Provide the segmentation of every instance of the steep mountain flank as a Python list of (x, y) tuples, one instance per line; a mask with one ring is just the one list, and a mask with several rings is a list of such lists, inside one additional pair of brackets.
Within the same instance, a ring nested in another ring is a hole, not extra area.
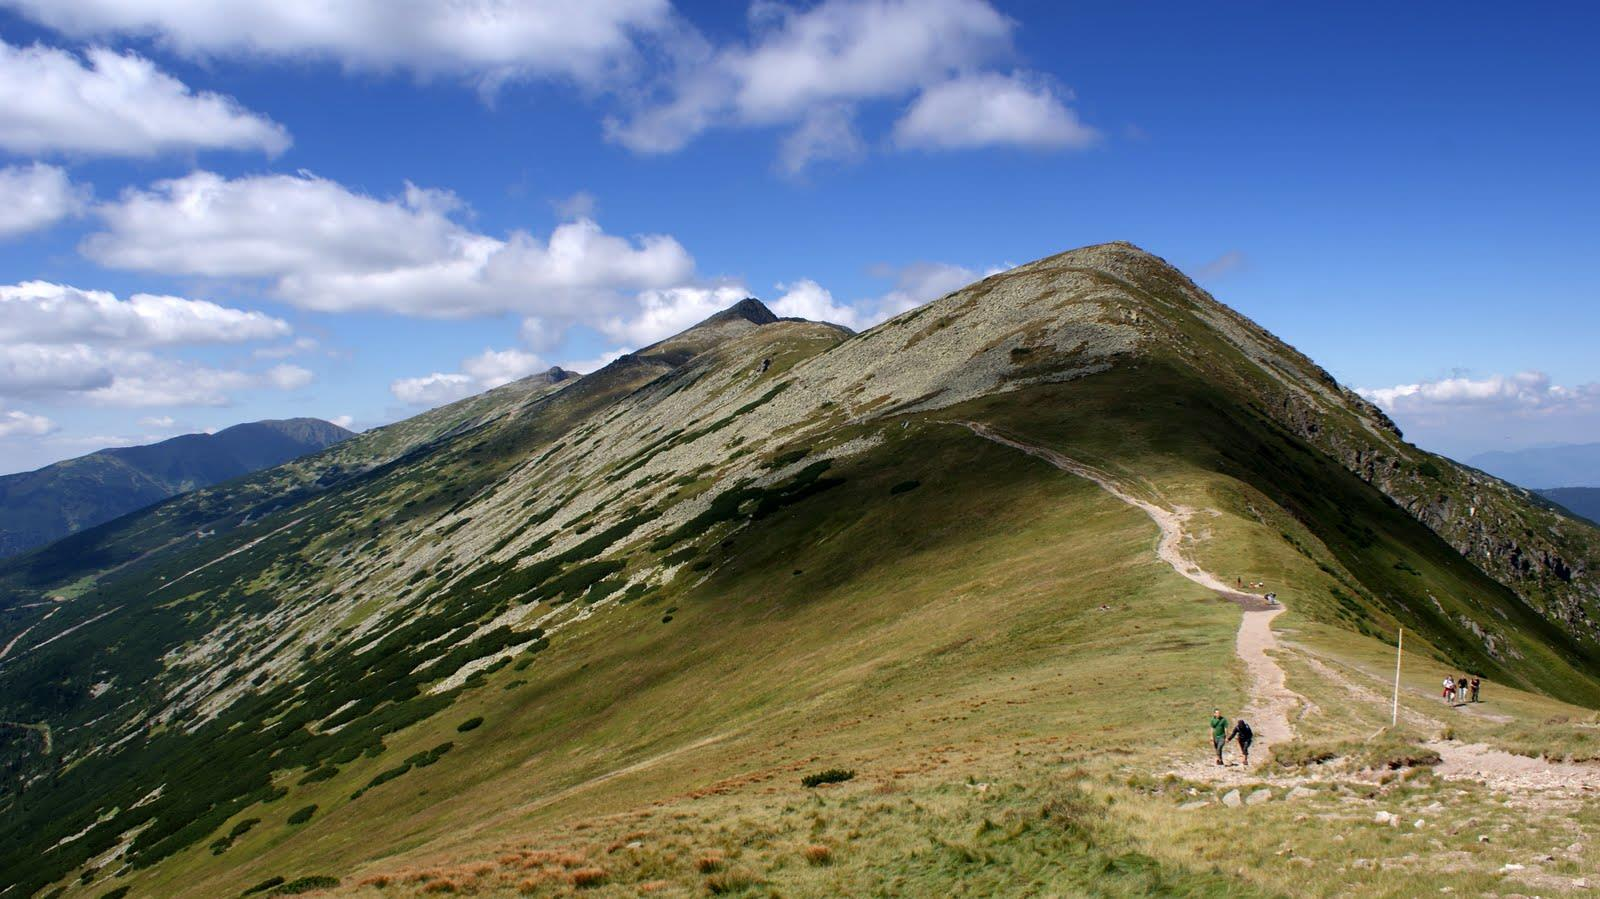
[[(0, 632), (0, 762), (0, 879), (24, 895), (56, 886), (85, 893), (114, 881), (144, 895), (233, 895), (277, 876), (374, 874), (366, 890), (426, 888), (391, 868), (483, 852), (527, 828), (600, 815), (647, 815), (650, 803), (794, 778), (844, 747), (888, 771), (913, 772), (903, 757), (982, 738), (1016, 750), (1063, 733), (1133, 745), (1167, 745), (1191, 727), (1194, 707), (1242, 699), (1230, 668), (1237, 609), (1167, 563), (1185, 558), (1225, 581), (1268, 580), (1301, 628), (1381, 647), (1402, 627), (1415, 657), (1575, 702), (1600, 704), (1593, 573), (1600, 533), (1506, 485), (1406, 445), (1388, 420), (1299, 354), (1203, 293), (1169, 265), (1124, 243), (1065, 252), (991, 277), (857, 335), (833, 325), (779, 318), (753, 299), (581, 378), (553, 371), (352, 439), (306, 459), (161, 504), (0, 566), (6, 604)], [(1064, 845), (1095, 872), (1156, 871), (1128, 891), (1216, 885), (1202, 872), (1096, 854), (1072, 838)], [(524, 885), (533, 893), (580, 887), (577, 875), (548, 860)], [(1047, 833), (1089, 834), (1095, 818), (1068, 797)], [(1185, 527), (1157, 536), (1143, 509), (1178, 510)], [(1090, 684), (1111, 699), (1077, 705)]]
[(148, 445), (107, 449), (32, 471), (0, 477), (0, 556), (13, 555), (176, 495), (280, 464), (347, 439), (352, 432), (318, 418), (244, 423), (210, 434), (189, 434)]
[(1600, 522), (1600, 488), (1586, 487), (1570, 487), (1546, 489), (1537, 491), (1539, 495), (1590, 522)]

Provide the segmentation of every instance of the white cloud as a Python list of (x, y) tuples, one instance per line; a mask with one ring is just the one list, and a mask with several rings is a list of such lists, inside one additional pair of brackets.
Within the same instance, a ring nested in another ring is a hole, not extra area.
[(474, 379), (468, 375), (456, 373), (434, 373), (427, 376), (394, 380), (389, 387), (392, 395), (402, 402), (412, 406), (434, 407), (470, 396), (480, 391)]
[(307, 0), (176, 2), (168, 0), (3, 0), (0, 5), (11, 7), (29, 18), (75, 37), (156, 35), (165, 46), (198, 58), (225, 56), (328, 59), (353, 68), (472, 75), (490, 84), (521, 76), (548, 75), (594, 80), (626, 66), (635, 54), (635, 37), (665, 28), (672, 22), (670, 0), (588, 0), (577, 4), (548, 0), (411, 0), (399, 6), (385, 0)]
[(353, 416), (349, 415), (338, 415), (326, 419), (331, 423), (339, 427), (349, 430), (353, 429), (355, 421)]
[(485, 389), (496, 387), (541, 371), (550, 367), (536, 354), (514, 349), (495, 351), (486, 348), (482, 353), (465, 360), (462, 365), (463, 371)]
[(39, 163), (0, 168), (0, 239), (47, 227), (63, 219), (80, 214), (86, 205), (89, 192), (86, 187), (73, 184), (63, 168)]
[(94, 404), (123, 408), (186, 406), (226, 406), (231, 404), (234, 394), (245, 391), (273, 389), (287, 391), (307, 386), (315, 377), (309, 370), (289, 365), (280, 365), (263, 372), (215, 368), (182, 360), (167, 359), (140, 352), (111, 354), (112, 377), (109, 384), (84, 392), (83, 397)]
[(17, 410), (8, 410), (0, 414), (0, 438), (20, 436), (42, 436), (57, 431), (57, 426), (47, 417), (25, 413)]
[(374, 310), (429, 318), (518, 312), (536, 315), (559, 327), (607, 313), (625, 301), (623, 291), (672, 286), (686, 281), (694, 271), (693, 259), (677, 241), (666, 235), (645, 235), (632, 240), (605, 233), (594, 221), (583, 219), (559, 225), (546, 240), (518, 231), (503, 240), (473, 232), (452, 218), (463, 209), (453, 194), (408, 186), (403, 198), (378, 200), (306, 173), (225, 179), (209, 172), (197, 172), (183, 178), (160, 182), (148, 191), (130, 191), (97, 209), (107, 228), (85, 239), (82, 249), (92, 259), (112, 267), (181, 274), (273, 279), (275, 293), (288, 303), (323, 311)]
[(106, 291), (84, 290), (39, 280), (0, 286), (0, 340), (15, 343), (44, 343), (51, 344), (110, 342), (125, 345), (223, 343), (286, 337), (291, 328), (283, 321), (258, 312), (228, 308), (207, 301), (138, 293), (123, 301)]
[(1004, 268), (990, 268), (981, 274), (971, 269), (956, 265), (932, 262), (916, 262), (897, 269), (892, 268), (882, 269), (877, 273), (894, 278), (895, 287), (876, 300), (875, 307), (878, 321), (892, 317), (969, 285), (984, 277), (1001, 272)]
[(854, 306), (838, 303), (829, 291), (813, 280), (803, 279), (797, 282), (777, 285), (784, 293), (769, 305), (774, 312), (783, 317), (797, 317), (843, 325), (858, 330), (871, 324), (872, 313)]
[(1381, 388), (1357, 388), (1360, 394), (1388, 411), (1416, 413), (1436, 412), (1445, 409), (1494, 409), (1523, 413), (1544, 414), (1600, 405), (1600, 382), (1570, 387), (1554, 384), (1548, 374), (1536, 371), (1525, 371), (1510, 376), (1494, 375), (1479, 379), (1461, 376)]
[[(854, 330), (862, 330), (972, 283), (981, 277), (976, 271), (959, 266), (942, 263), (918, 262), (900, 268), (878, 267), (873, 274), (894, 279), (894, 287), (884, 294), (849, 303), (840, 302), (825, 288), (809, 278), (778, 287), (784, 293), (769, 305), (778, 315), (804, 318), (843, 325)], [(986, 274), (994, 274), (999, 269), (991, 269)]]
[(586, 191), (579, 191), (567, 197), (552, 202), (552, 207), (563, 220), (595, 219), (598, 208), (598, 202), (594, 195)]
[(513, 348), (504, 350), (487, 349), (462, 361), (462, 372), (450, 373), (435, 372), (426, 376), (394, 380), (390, 386), (391, 394), (408, 405), (432, 407), (464, 398), (548, 369), (549, 365), (536, 354)]
[(619, 313), (597, 323), (597, 329), (617, 343), (635, 348), (650, 344), (679, 332), (751, 295), (743, 285), (729, 283), (703, 286), (688, 285), (640, 292), (635, 298), (635, 303), (623, 308)]
[(865, 155), (865, 145), (855, 128), (852, 109), (846, 106), (830, 106), (818, 109), (808, 114), (799, 126), (781, 141), (778, 162), (780, 170), (791, 176), (796, 176), (816, 161), (853, 161)]
[(274, 155), (288, 148), (290, 139), (282, 125), (244, 109), (230, 97), (207, 92), (197, 93), (134, 53), (121, 54), (103, 47), (90, 47), (82, 59), (67, 51), (43, 46), (15, 47), (0, 40), (0, 148), (23, 154), (64, 153), (107, 156), (150, 156), (166, 152), (208, 149), (258, 149)]
[[(842, 112), (862, 102), (893, 100), (1010, 54), (1014, 23), (983, 0), (828, 0), (804, 9), (763, 2), (752, 7), (752, 41), (717, 49), (703, 45), (680, 48), (678, 66), (663, 92), (628, 118), (607, 121), (608, 136), (639, 153), (674, 152), (711, 127), (803, 125), (784, 152), (786, 168), (818, 156), (817, 148), (827, 148), (831, 157), (850, 145), (840, 127)], [(815, 110), (830, 108), (829, 119), (815, 119)]]
[(59, 345), (0, 343), (0, 396), (83, 400), (94, 404), (121, 407), (196, 406), (229, 406), (235, 393), (250, 390), (292, 390), (308, 385), (315, 377), (309, 370), (284, 364), (265, 371), (222, 369), (185, 360), (160, 357), (148, 352), (78, 343)]
[(176, 420), (171, 416), (150, 416), (138, 419), (138, 424), (142, 427), (163, 431), (169, 430), (176, 424)]
[(311, 352), (320, 347), (320, 342), (314, 338), (308, 337), (300, 337), (288, 343), (259, 348), (253, 351), (252, 355), (258, 359), (280, 359)]
[(898, 146), (936, 150), (967, 149), (989, 146), (1013, 146), (1034, 149), (1080, 149), (1093, 145), (1101, 135), (1084, 124), (1047, 82), (1021, 74), (973, 73), (925, 88), (894, 127), (894, 138)]
[(38, 396), (62, 393), (80, 393), (108, 387), (115, 377), (103, 354), (87, 345), (48, 346), (33, 344), (0, 344), (0, 396)]
[(562, 369), (587, 374), (600, 369), (626, 354), (627, 350), (619, 349), (612, 349), (604, 352), (592, 358), (575, 360), (570, 360), (561, 364)]

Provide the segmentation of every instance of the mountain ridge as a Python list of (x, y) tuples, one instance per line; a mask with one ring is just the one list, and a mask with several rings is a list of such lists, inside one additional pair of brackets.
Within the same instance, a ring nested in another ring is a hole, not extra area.
[(351, 431), (319, 419), (299, 418), (241, 423), (216, 432), (179, 435), (152, 444), (108, 448), (25, 472), (0, 477), (0, 557), (14, 555), (176, 495), (280, 464), (353, 436)]
[[(234, 894), (274, 872), (353, 872), (387, 864), (391, 841), (408, 861), (458, 853), (472, 834), (580, 813), (570, 791), (720, 744), (763, 772), (813, 763), (841, 736), (877, 726), (858, 705), (882, 690), (900, 708), (1006, 684), (996, 673), (1030, 660), (1014, 674), (1061, 697), (1058, 666), (1078, 656), (1116, 665), (1128, 684), (1167, 683), (1163, 659), (1192, 662), (1177, 688), (1227, 691), (1229, 642), (1213, 639), (1230, 607), (1152, 558), (1146, 517), (1024, 452), (976, 436), (963, 421), (1090, 466), (1133, 498), (1201, 516), (1186, 555), (1218, 575), (1269, 579), (1290, 603), (1297, 628), (1385, 646), (1403, 626), (1408, 652), (1513, 687), (1600, 704), (1591, 596), (1596, 531), (1497, 481), (1406, 445), (1391, 422), (1303, 356), (1208, 295), (1170, 265), (1125, 243), (1060, 253), (985, 279), (858, 334), (824, 323), (730, 317), (696, 326), (582, 377), (507, 385), (221, 487), (188, 495), (0, 566), (8, 656), (0, 657), (0, 718), (51, 725), (54, 755), (27, 741), (4, 746), (0, 870), (32, 888), (119, 875), (149, 894)], [(1199, 692), (1175, 706), (1162, 699), (1123, 722), (1129, 744), (1172, 739), (1172, 709), (1204, 700)], [(951, 709), (923, 732), (895, 729), (881, 747), (992, 726), (972, 708)], [(690, 767), (607, 810), (713, 787)], [(999, 718), (1018, 740), (1037, 737), (1037, 721)], [(273, 837), (244, 839), (253, 818)]]

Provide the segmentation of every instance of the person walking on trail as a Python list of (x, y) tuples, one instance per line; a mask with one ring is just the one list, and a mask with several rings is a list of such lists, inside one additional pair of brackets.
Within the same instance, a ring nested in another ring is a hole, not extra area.
[(1244, 766), (1249, 766), (1249, 753), (1253, 740), (1253, 730), (1244, 719), (1238, 719), (1228, 739), (1236, 739), (1243, 757)]
[(1216, 764), (1221, 767), (1224, 763), (1223, 758), (1223, 750), (1229, 739), (1229, 722), (1225, 717), (1221, 716), (1220, 709), (1214, 709), (1210, 722), (1214, 746), (1216, 754)]
[(1481, 681), (1478, 676), (1473, 676), (1470, 681), (1470, 692), (1471, 702), (1476, 703), (1480, 702), (1480, 693)]
[(1452, 676), (1446, 676), (1443, 681), (1443, 688), (1442, 697), (1446, 704), (1453, 704), (1455, 685)]

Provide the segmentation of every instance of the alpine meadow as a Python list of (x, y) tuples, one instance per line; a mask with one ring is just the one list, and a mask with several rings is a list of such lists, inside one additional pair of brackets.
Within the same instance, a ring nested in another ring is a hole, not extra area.
[(626, 899), (1558, 898), (1600, 896), (1600, 170), (1600, 5), (974, 0), (0, 0), (0, 899)]
[[(1528, 492), (1409, 445), (1385, 414), (1158, 258), (1119, 242), (1069, 251), (994, 275), (864, 331), (775, 315), (753, 298), (583, 377), (557, 368), (356, 437), (294, 462), (175, 498), (4, 563), (3, 717), (7, 729), (0, 868), (9, 895), (665, 895), (1338, 895), (1357, 877), (1370, 895), (1414, 896), (1418, 877), (1460, 893), (1582, 890), (1597, 862), (1600, 678), (1600, 530)], [(1257, 759), (1215, 767), (1195, 735), (1212, 705), (1238, 710), (1256, 726)], [(1435, 695), (1440, 671), (1481, 675), (1488, 702), (1448, 708)], [(1403, 627), (1405, 657), (1391, 726), (1394, 646)]]

